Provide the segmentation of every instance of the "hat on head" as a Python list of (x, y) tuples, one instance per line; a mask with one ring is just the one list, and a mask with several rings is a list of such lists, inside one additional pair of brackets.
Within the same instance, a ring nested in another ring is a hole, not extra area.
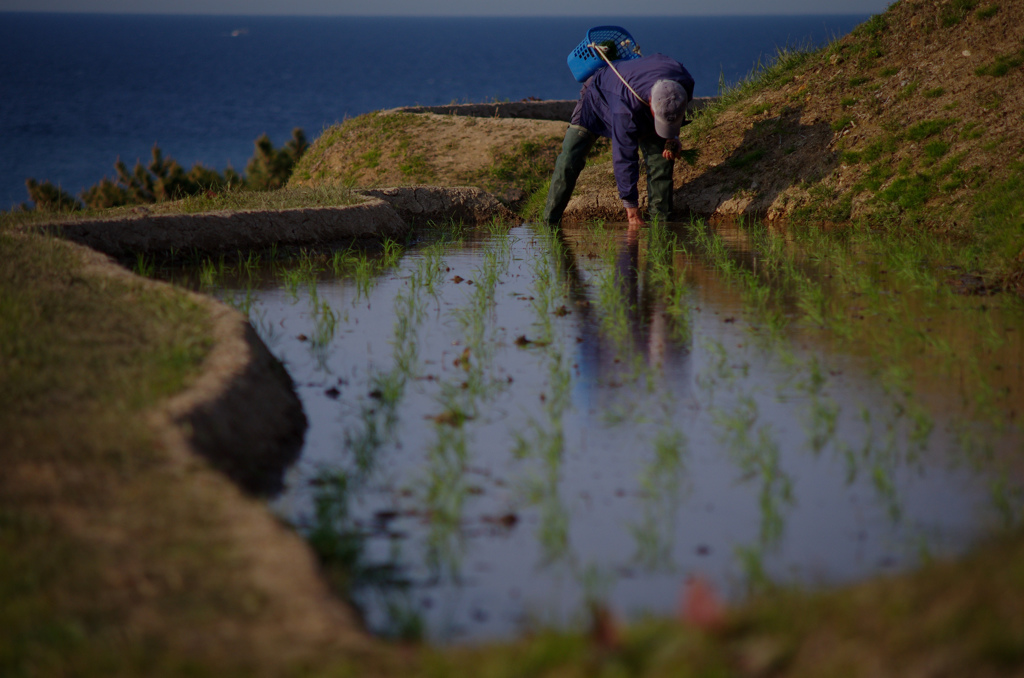
[(651, 107), (654, 115), (655, 129), (659, 136), (666, 139), (673, 139), (677, 137), (684, 118), (688, 101), (688, 96), (684, 88), (677, 82), (670, 80), (658, 80), (652, 88), (651, 93)]

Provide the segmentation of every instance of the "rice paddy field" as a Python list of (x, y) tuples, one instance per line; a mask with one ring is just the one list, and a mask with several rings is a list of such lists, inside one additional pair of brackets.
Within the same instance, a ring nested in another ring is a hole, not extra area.
[(1021, 299), (979, 288), (954, 245), (907, 236), (899, 248), (865, 230), (777, 234), (759, 224), (692, 221), (634, 231), (603, 221), (554, 230), (536, 224), (436, 225), (409, 243), (387, 242), (378, 250), (268, 251), (170, 266), (139, 260), (135, 268), (215, 295), (242, 310), (292, 376), (310, 422), (302, 457), (285, 477), (285, 491), (270, 500), (272, 509), (308, 538), (338, 590), (356, 603), (370, 628), (383, 636), (460, 643), (513, 638), (536, 628), (583, 628), (596, 604), (628, 620), (673, 614), (686, 581), (698, 576), (729, 602), (778, 586), (821, 588), (913, 568), (935, 557), (965, 553), (978, 539), (1021, 524), (1021, 385), (1024, 381)]

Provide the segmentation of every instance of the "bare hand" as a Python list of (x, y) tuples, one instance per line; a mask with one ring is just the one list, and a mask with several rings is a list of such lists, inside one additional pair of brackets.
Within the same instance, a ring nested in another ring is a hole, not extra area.
[(666, 160), (674, 160), (680, 156), (681, 148), (681, 142), (677, 139), (668, 139), (665, 143), (662, 155)]
[(632, 228), (638, 227), (646, 225), (640, 214), (639, 208), (628, 208), (627, 206), (626, 210), (629, 227)]

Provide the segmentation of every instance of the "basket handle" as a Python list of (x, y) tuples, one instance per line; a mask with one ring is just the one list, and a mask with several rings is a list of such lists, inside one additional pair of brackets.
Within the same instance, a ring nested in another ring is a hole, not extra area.
[(649, 102), (645, 101), (628, 83), (618, 71), (599, 46), (592, 42), (587, 46), (598, 55), (612, 70), (627, 88), (642, 103), (649, 106)]

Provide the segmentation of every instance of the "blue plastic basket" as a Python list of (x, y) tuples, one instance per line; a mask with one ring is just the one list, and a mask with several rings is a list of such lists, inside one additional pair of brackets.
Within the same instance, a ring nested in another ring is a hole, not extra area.
[(620, 60), (635, 59), (641, 56), (640, 49), (631, 35), (626, 29), (616, 26), (598, 26), (588, 30), (586, 38), (568, 55), (567, 63), (575, 79), (579, 82), (583, 82), (607, 63), (590, 47), (610, 40), (616, 44), (617, 58), (611, 61)]

